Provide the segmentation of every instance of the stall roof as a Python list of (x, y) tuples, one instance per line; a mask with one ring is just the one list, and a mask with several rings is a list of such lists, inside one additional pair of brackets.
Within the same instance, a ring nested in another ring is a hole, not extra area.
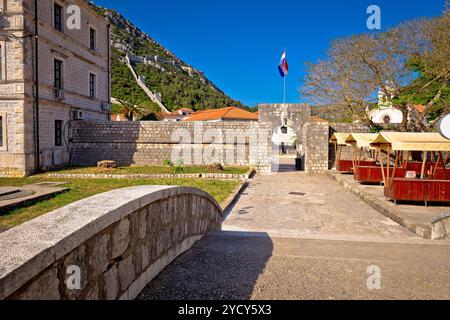
[(367, 133), (351, 133), (347, 138), (345, 143), (354, 144), (356, 143), (357, 148), (372, 148), (371, 143), (377, 138), (377, 134)]
[(435, 151), (450, 152), (450, 140), (447, 140), (438, 133), (411, 133), (389, 132), (381, 132), (372, 142), (372, 146), (386, 147), (387, 145), (391, 145), (391, 149), (395, 151)]
[(349, 137), (350, 133), (339, 133), (337, 132), (333, 134), (330, 140), (330, 142), (337, 143), (337, 145), (343, 146), (350, 145), (344, 141)]

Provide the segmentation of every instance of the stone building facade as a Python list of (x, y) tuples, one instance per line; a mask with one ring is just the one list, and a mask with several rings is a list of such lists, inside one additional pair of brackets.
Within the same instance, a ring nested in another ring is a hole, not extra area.
[[(40, 169), (69, 163), (68, 133), (74, 120), (83, 119), (102, 121), (109, 121), (110, 83), (110, 68), (109, 23), (83, 0), (0, 0), (0, 52), (1, 56), (0, 103), (0, 140), (0, 176), (21, 176), (30, 174)], [(76, 23), (78, 18), (81, 23), (68, 25), (69, 20)]]

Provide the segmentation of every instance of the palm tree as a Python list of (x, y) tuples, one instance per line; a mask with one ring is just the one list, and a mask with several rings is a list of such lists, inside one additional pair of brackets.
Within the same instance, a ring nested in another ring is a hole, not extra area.
[(116, 100), (120, 103), (118, 105), (117, 103), (118, 109), (116, 109), (116, 112), (125, 116), (129, 121), (133, 121), (135, 116), (135, 115), (142, 116), (145, 114), (142, 109), (137, 106), (133, 103), (128, 102), (130, 101), (118, 99)]

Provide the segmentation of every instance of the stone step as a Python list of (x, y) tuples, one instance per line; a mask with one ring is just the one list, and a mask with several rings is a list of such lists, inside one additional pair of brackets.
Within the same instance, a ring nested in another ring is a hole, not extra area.
[(20, 189), (13, 187), (0, 187), (0, 197), (20, 192)]

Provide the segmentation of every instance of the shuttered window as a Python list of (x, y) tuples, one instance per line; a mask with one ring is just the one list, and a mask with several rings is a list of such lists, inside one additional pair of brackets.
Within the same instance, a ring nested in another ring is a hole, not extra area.
[(96, 75), (91, 73), (89, 76), (89, 94), (90, 98), (95, 98), (96, 94)]
[(63, 121), (61, 120), (55, 120), (55, 146), (62, 146), (62, 129)]

